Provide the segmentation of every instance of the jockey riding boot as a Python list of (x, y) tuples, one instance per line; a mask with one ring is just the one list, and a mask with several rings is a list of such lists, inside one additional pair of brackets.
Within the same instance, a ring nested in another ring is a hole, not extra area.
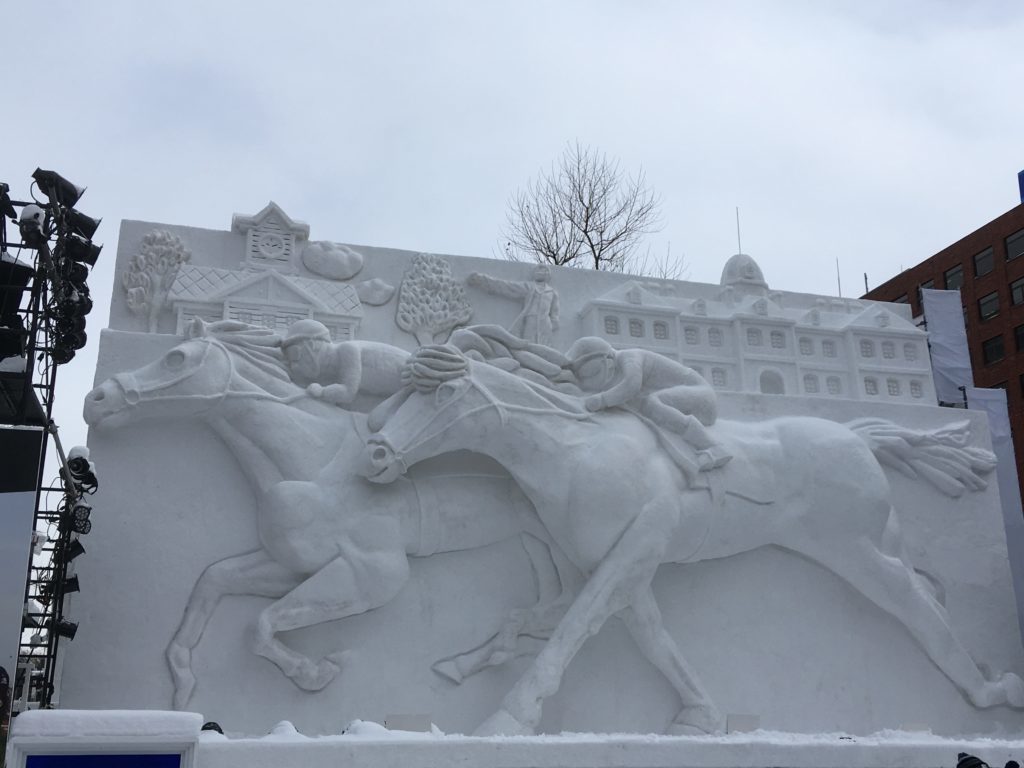
[(723, 466), (731, 460), (732, 456), (723, 446), (713, 441), (704, 426), (700, 421), (691, 415), (685, 415), (687, 424), (684, 437), (696, 450), (696, 457), (700, 471), (706, 471)]

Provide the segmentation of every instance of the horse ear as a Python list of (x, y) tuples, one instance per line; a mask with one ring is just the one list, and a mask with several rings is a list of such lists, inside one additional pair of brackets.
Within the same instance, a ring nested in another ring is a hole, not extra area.
[(207, 326), (201, 317), (195, 316), (186, 329), (185, 337), (191, 339), (205, 337), (207, 334)]

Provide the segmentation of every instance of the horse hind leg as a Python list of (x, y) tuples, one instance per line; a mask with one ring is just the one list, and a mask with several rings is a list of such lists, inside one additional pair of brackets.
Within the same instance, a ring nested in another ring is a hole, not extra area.
[(837, 575), (876, 605), (900, 621), (922, 647), (930, 658), (967, 699), (980, 708), (1002, 705), (1024, 708), (1024, 685), (1016, 674), (1007, 673), (997, 680), (988, 680), (951, 629), (946, 611), (910, 563), (899, 556), (884, 552), (865, 536), (828, 545), (818, 542), (804, 546), (785, 545), (817, 562)]

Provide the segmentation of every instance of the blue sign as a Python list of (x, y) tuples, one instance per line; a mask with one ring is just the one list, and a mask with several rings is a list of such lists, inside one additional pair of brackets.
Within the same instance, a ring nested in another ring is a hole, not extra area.
[(32, 754), (26, 756), (25, 764), (26, 768), (180, 768), (181, 754)]

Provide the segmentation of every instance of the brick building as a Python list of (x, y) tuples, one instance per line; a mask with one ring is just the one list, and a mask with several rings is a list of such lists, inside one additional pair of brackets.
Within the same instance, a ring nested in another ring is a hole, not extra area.
[(909, 303), (915, 318), (922, 315), (919, 288), (960, 289), (975, 384), (980, 387), (1000, 387), (1006, 389), (1019, 476), (1024, 481), (1024, 325), (1024, 202), (924, 261), (906, 270), (866, 294), (865, 299)]

